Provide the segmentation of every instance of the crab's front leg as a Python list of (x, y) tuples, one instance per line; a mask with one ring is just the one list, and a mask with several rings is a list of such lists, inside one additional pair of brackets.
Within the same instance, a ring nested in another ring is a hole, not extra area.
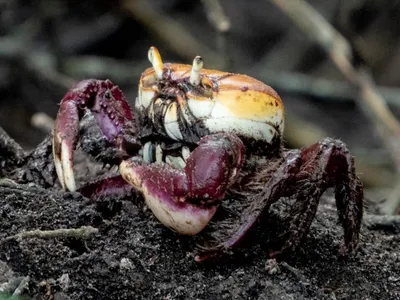
[(210, 221), (227, 190), (236, 180), (244, 160), (244, 145), (239, 138), (230, 134), (220, 133), (204, 137), (188, 158), (184, 169), (176, 169), (164, 163), (142, 164), (135, 158), (122, 162), (120, 169), (122, 177), (143, 193), (146, 203), (158, 219), (166, 226), (182, 234), (193, 235), (201, 231)]
[(90, 110), (95, 117), (104, 136), (112, 143), (121, 150), (122, 156), (126, 152), (132, 155), (140, 149), (140, 144), (136, 139), (136, 130), (131, 110), (121, 90), (109, 80), (101, 80), (89, 79), (77, 83), (62, 99), (56, 121), (53, 142), (53, 152), (56, 169), (58, 177), (63, 188), (74, 192), (76, 188), (73, 171), (73, 152), (76, 146), (78, 138), (79, 122), (86, 110)]

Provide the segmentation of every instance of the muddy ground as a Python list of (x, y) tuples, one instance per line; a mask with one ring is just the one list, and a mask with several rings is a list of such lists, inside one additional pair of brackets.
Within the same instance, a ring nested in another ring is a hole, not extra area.
[[(277, 215), (271, 215), (270, 220), (256, 230), (239, 252), (233, 256), (212, 264), (202, 265), (194, 262), (194, 254), (201, 240), (180, 236), (163, 227), (142, 205), (129, 200), (103, 199), (95, 204), (76, 193), (63, 193), (58, 185), (48, 190), (33, 184), (21, 185), (4, 178), (0, 182), (0, 275), (0, 286), (12, 293), (15, 289), (28, 299), (400, 299), (400, 218), (371, 215), (366, 215), (362, 232), (362, 246), (357, 255), (345, 260), (338, 257), (341, 230), (337, 223), (336, 213), (329, 196), (325, 197), (313, 225), (307, 241), (299, 251), (277, 261), (268, 259), (266, 254), (270, 248), (271, 233), (278, 234), (282, 226)], [(83, 226), (91, 226), (99, 230), (85, 238), (66, 237), (54, 238), (6, 238), (28, 230), (49, 230), (67, 228), (79, 228)], [(78, 181), (87, 176), (104, 172), (103, 168), (87, 166), (85, 158), (77, 164)]]

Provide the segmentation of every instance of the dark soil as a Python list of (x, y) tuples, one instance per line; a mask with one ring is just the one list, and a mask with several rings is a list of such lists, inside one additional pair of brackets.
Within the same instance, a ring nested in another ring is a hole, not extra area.
[[(321, 206), (306, 242), (299, 251), (279, 261), (267, 260), (268, 243), (256, 243), (260, 236), (248, 241), (253, 245), (242, 249), (239, 253), (213, 264), (199, 265), (193, 261), (197, 240), (180, 236), (163, 227), (141, 204), (137, 205), (127, 200), (104, 199), (95, 204), (76, 193), (63, 193), (59, 187), (47, 190), (32, 184), (21, 185), (4, 178), (0, 183), (0, 265), (3, 270), (0, 285), (29, 275), (28, 285), (23, 294), (33, 299), (400, 299), (400, 222), (398, 218), (369, 215), (365, 217), (363, 229), (363, 243), (357, 255), (348, 259), (340, 259), (338, 255), (341, 231), (337, 223), (335, 211), (329, 203)], [(28, 239), (3, 239), (24, 231), (37, 229), (46, 230), (65, 228), (78, 228), (82, 226), (92, 226), (99, 231), (86, 239), (75, 238)], [(263, 230), (273, 232), (279, 230), (271, 216), (271, 220)], [(86, 171), (80, 163), (81, 172), (77, 171), (78, 177), (84, 176)], [(92, 168), (90, 172), (102, 172)]]

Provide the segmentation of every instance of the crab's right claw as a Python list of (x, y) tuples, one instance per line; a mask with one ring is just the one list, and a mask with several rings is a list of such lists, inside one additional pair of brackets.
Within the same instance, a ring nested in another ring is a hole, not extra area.
[(57, 117), (55, 125), (55, 129), (53, 135), (53, 153), (54, 161), (58, 178), (64, 190), (76, 191), (76, 185), (73, 170), (73, 155), (77, 142), (79, 123), (79, 111), (76, 103), (67, 101), (62, 101)]
[(57, 116), (53, 138), (53, 153), (56, 170), (59, 180), (64, 190), (76, 191), (76, 186), (73, 171), (73, 153), (77, 144), (79, 128), (79, 123), (85, 112), (89, 110), (95, 118), (102, 132), (107, 140), (123, 153), (136, 154), (142, 146), (137, 140), (135, 135), (137, 131), (133, 119), (133, 115), (128, 103), (119, 87), (115, 85), (109, 80), (86, 79), (79, 82), (67, 92), (61, 102), (59, 111)]

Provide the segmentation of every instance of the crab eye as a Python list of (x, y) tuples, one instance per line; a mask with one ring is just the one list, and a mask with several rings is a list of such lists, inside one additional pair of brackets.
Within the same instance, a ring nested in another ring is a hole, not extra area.
[(202, 87), (206, 88), (204, 89), (212, 90), (213, 86), (213, 84), (211, 80), (207, 77), (202, 77), (201, 79), (201, 83)]
[(201, 85), (204, 89), (203, 94), (207, 97), (212, 97), (212, 93), (213, 85), (212, 81), (207, 77), (206, 78), (205, 76), (201, 78)]
[(162, 78), (164, 67), (161, 56), (157, 48), (152, 46), (149, 50), (148, 53), (148, 58), (154, 69), (158, 79), (162, 79)]

